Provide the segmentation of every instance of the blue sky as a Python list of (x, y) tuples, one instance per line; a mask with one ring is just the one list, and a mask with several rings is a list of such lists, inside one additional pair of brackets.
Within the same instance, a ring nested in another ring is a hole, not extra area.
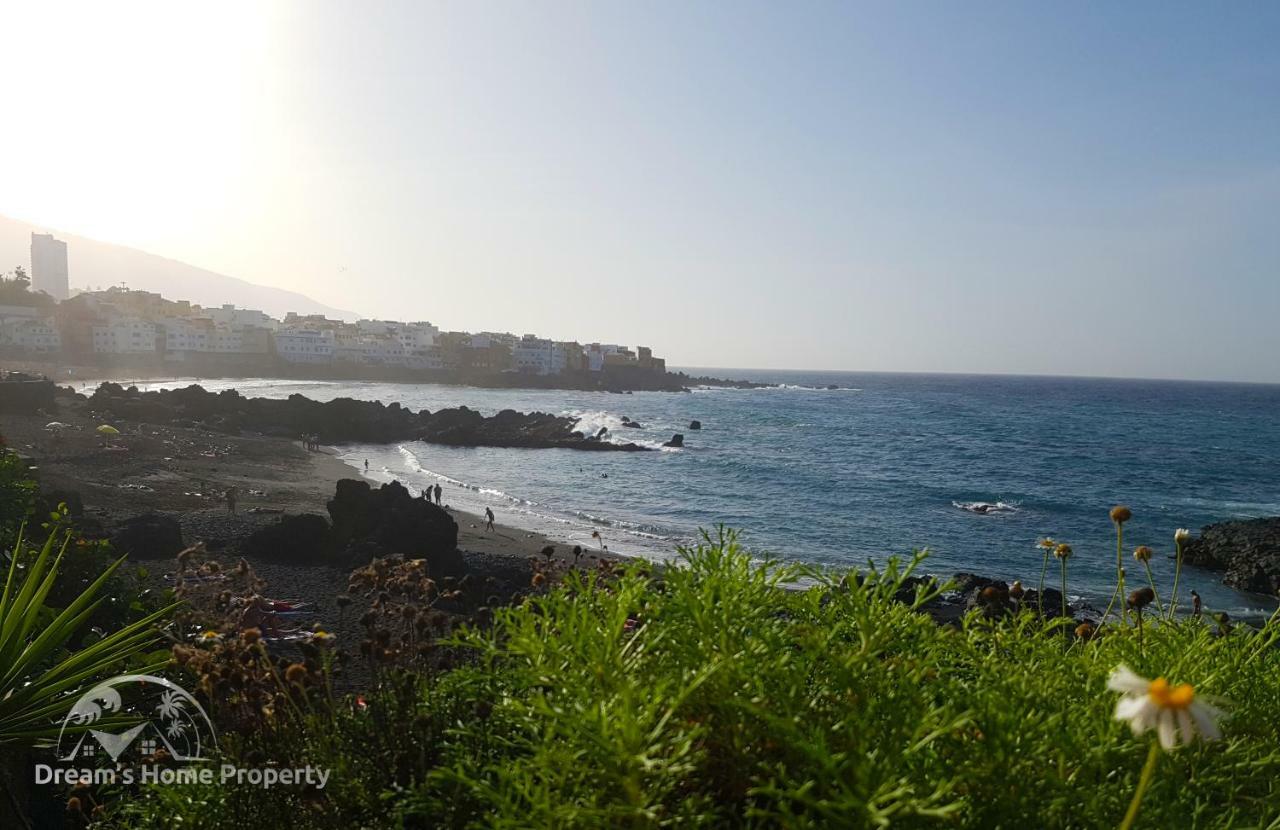
[(649, 343), (678, 365), (1044, 373), (1280, 380), (1280, 4), (827, 3), (320, 3), (189, 8), (135, 5), (103, 12), (78, 3), (17, 12), (24, 37), (8, 59), (44, 68), (52, 51), (67, 58), (10, 102), (36, 125), (0, 163), (0, 213), (135, 246), (379, 316), (424, 318), (450, 328), (528, 330), (568, 339)]

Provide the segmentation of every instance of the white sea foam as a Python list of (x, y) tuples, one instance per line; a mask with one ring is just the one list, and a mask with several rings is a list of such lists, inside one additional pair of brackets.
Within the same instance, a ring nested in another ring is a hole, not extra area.
[(682, 448), (664, 446), (664, 440), (646, 437), (644, 433), (651, 433), (656, 429), (666, 429), (659, 425), (648, 424), (645, 430), (624, 427), (621, 416), (605, 410), (568, 410), (564, 415), (577, 419), (573, 429), (587, 437), (598, 434), (602, 427), (609, 430), (601, 440), (616, 444), (626, 444), (631, 443), (651, 449), (670, 452), (679, 452)]
[(980, 515), (1007, 514), (1017, 512), (1020, 504), (1016, 502), (1010, 502), (998, 501), (994, 502), (976, 501), (969, 502), (953, 501), (952, 505), (957, 508)]
[(563, 515), (551, 507), (496, 488), (461, 480), (427, 468), (412, 448), (399, 444), (396, 448), (403, 462), (402, 468), (394, 469), (385, 464), (376, 470), (364, 471), (362, 464), (363, 451), (354, 450), (341, 454), (342, 460), (364, 473), (367, 478), (382, 482), (399, 481), (415, 496), (438, 483), (446, 490), (444, 501), (453, 508), (481, 515), (486, 505), (500, 510), (500, 521), (529, 531), (545, 533), (562, 542), (594, 547), (601, 543), (590, 535), (594, 530), (604, 535), (604, 544), (616, 553), (662, 559), (670, 556), (676, 546), (689, 540), (672, 535), (663, 528), (579, 511)]

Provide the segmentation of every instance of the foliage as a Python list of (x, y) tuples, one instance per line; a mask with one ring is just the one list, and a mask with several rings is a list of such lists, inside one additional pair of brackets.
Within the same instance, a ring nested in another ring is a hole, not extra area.
[(55, 610), (46, 605), (72, 537), (70, 533), (50, 533), (33, 558), (25, 557), (21, 531), (14, 545), (0, 599), (0, 744), (27, 743), (57, 735), (59, 718), (74, 701), (73, 692), (92, 679), (108, 674), (108, 670), (144, 653), (157, 640), (153, 624), (173, 609), (161, 609), (70, 653), (73, 639), (104, 602), (100, 592), (124, 560), (123, 556), (111, 565), (63, 609)]
[(6, 448), (2, 437), (0, 437), (0, 540), (8, 540), (14, 538), (17, 530), (30, 513), (36, 495), (36, 484), (31, 478), (26, 464), (17, 453)]
[(36, 307), (48, 310), (56, 304), (54, 298), (42, 291), (31, 291), (31, 281), (23, 268), (18, 265), (10, 275), (0, 274), (0, 305)]
[(325, 791), (165, 786), (143, 789), (108, 813), (119, 826), (643, 827), (1115, 826), (1124, 814), (1149, 746), (1112, 717), (1115, 699), (1105, 678), (1121, 662), (1150, 677), (1190, 682), (1229, 711), (1222, 742), (1190, 745), (1164, 757), (1138, 820), (1150, 827), (1272, 826), (1280, 816), (1280, 623), (1217, 632), (1196, 619), (1148, 621), (1142, 640), (1132, 628), (1111, 625), (1091, 639), (1072, 638), (1066, 622), (1043, 621), (1030, 610), (994, 620), (973, 612), (957, 626), (939, 626), (918, 610), (940, 587), (907, 581), (923, 557), (865, 574), (840, 574), (752, 559), (727, 532), (683, 553), (684, 565), (656, 573), (640, 562), (612, 577), (572, 571), (557, 588), (495, 613), (490, 627), (463, 630), (452, 641), (474, 659), (442, 674), (387, 672), (366, 699), (308, 706), (253, 733), (232, 735), (222, 748), (232, 762), (331, 767), (334, 775)]

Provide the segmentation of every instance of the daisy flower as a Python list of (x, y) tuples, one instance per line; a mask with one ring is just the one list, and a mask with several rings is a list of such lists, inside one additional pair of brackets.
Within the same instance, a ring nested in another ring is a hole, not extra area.
[(1161, 747), (1167, 751), (1197, 739), (1216, 740), (1222, 736), (1216, 721), (1224, 715), (1222, 711), (1196, 698), (1194, 687), (1186, 683), (1174, 685), (1163, 677), (1149, 680), (1138, 675), (1122, 663), (1113, 670), (1108, 680), (1108, 688), (1121, 694), (1116, 706), (1114, 717), (1129, 724), (1136, 736), (1155, 729)]
[(331, 634), (323, 630), (317, 630), (307, 635), (306, 640), (307, 643), (321, 646), (329, 645), (337, 639), (336, 635)]

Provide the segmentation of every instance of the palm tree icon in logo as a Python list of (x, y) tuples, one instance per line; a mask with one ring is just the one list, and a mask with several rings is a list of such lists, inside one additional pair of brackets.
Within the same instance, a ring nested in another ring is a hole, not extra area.
[(186, 735), (187, 727), (182, 718), (187, 717), (186, 704), (176, 691), (170, 690), (163, 694), (160, 703), (156, 706), (156, 711), (160, 716), (165, 726), (165, 732), (168, 737), (175, 740)]

